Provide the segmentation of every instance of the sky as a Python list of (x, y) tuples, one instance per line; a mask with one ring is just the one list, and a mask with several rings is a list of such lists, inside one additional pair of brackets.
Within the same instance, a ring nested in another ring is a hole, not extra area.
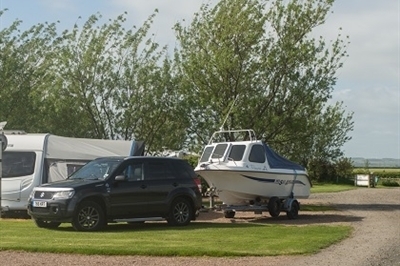
[[(353, 138), (343, 146), (345, 157), (382, 158), (391, 158), (400, 159), (400, 0), (336, 0), (324, 25), (319, 26), (313, 33), (317, 36), (323, 36), (327, 41), (335, 39), (339, 33), (350, 37), (350, 43), (347, 49), (349, 55), (344, 61), (344, 66), (337, 73), (338, 80), (334, 88), (331, 103), (341, 101), (347, 113), (353, 112), (354, 129), (349, 135)], [(214, 6), (217, 0), (70, 0), (0, 0), (0, 10), (9, 9), (0, 19), (0, 28), (2, 29), (18, 19), (23, 21), (21, 28), (26, 29), (38, 23), (61, 21), (58, 26), (60, 30), (71, 29), (76, 22), (82, 24), (91, 15), (98, 13), (102, 15), (105, 22), (127, 12), (126, 28), (130, 28), (134, 25), (139, 26), (158, 8), (158, 12), (150, 32), (155, 34), (155, 42), (175, 48), (176, 40), (172, 27), (178, 21), (188, 26), (191, 20), (202, 4), (209, 3)]]

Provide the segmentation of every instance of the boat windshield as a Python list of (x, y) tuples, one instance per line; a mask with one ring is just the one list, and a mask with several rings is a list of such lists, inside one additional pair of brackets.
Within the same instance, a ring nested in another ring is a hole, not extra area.
[[(200, 162), (206, 162), (210, 160), (211, 159), (222, 159), (224, 156), (229, 146), (228, 144), (219, 144), (215, 145), (211, 145), (206, 147), (200, 160)], [(231, 145), (231, 147), (228, 156), (228, 160), (233, 161), (239, 161), (243, 160), (244, 152), (245, 154), (246, 145), (240, 144), (236, 144), (238, 145)]]
[(106, 179), (120, 164), (122, 160), (123, 159), (115, 159), (106, 158), (102, 159), (94, 160), (85, 165), (80, 169), (73, 173), (69, 178), (70, 179)]
[(234, 161), (241, 161), (243, 158), (246, 147), (246, 145), (232, 145), (232, 147), (229, 154), (228, 159)]

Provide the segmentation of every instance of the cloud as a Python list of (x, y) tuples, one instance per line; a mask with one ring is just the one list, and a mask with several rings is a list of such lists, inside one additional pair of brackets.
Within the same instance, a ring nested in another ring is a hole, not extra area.
[[(350, 1), (338, 0), (333, 8), (334, 13), (329, 15), (325, 24), (316, 29), (314, 34), (324, 36), (327, 40), (332, 40), (336, 38), (337, 34), (341, 33), (343, 37), (348, 35), (350, 38), (350, 43), (347, 50), (349, 57), (344, 63), (344, 67), (340, 72), (341, 78), (352, 79), (357, 79), (361, 82), (384, 82), (389, 79), (395, 78), (398, 74), (399, 63), (398, 58), (399, 40), (399, 3), (396, 1), (360, 1), (354, 0)], [(341, 32), (338, 28), (342, 28)]]
[(335, 39), (341, 26), (343, 36), (350, 35), (350, 43), (347, 50), (349, 57), (344, 60), (344, 67), (337, 72), (338, 81), (333, 94), (333, 101), (343, 101), (347, 111), (354, 111), (353, 119), (355, 123), (354, 130), (350, 135), (354, 138), (344, 146), (347, 156), (357, 157), (376, 158), (387, 157), (400, 158), (400, 80), (399, 76), (400, 70), (400, 41), (399, 37), (400, 25), (400, 4), (396, 1), (384, 1), (336, 0), (334, 7), (334, 13), (329, 16), (325, 24), (315, 32), (329, 39)]
[(353, 120), (355, 122), (354, 129), (350, 134), (353, 138), (344, 147), (347, 156), (353, 157), (379, 158), (383, 157), (400, 158), (400, 89), (384, 87), (362, 87), (364, 88), (338, 90), (333, 93), (333, 100), (344, 101), (348, 110), (354, 111)]
[[(152, 13), (153, 15), (155, 9), (159, 9), (154, 21), (153, 26), (150, 32), (155, 34), (156, 41), (162, 45), (174, 46), (176, 41), (175, 34), (172, 28), (178, 22), (182, 22), (183, 20), (190, 21), (193, 17), (194, 13), (198, 11), (203, 3), (207, 3), (206, 1), (190, 0), (171, 0), (167, 1), (153, 0), (147, 0), (144, 5), (142, 1), (120, 0), (112, 0), (111, 2), (115, 9), (128, 11), (128, 21), (135, 21), (137, 26), (140, 26)], [(141, 22), (138, 25), (137, 22)]]

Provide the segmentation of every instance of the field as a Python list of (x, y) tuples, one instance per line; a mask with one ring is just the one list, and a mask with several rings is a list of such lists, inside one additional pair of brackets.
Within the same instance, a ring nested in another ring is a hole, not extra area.
[[(243, 265), (290, 266), (326, 265), (397, 265), (400, 261), (400, 255), (397, 248), (400, 244), (398, 221), (400, 209), (398, 198), (400, 188), (369, 188), (359, 187), (350, 190), (326, 193), (312, 193), (310, 198), (301, 200), (301, 210), (299, 219), (290, 220), (283, 214), (276, 218), (271, 218), (268, 214), (238, 213), (234, 219), (226, 219), (220, 211), (201, 213), (197, 220), (186, 227), (169, 227), (166, 222), (155, 222), (132, 225), (122, 223), (110, 225), (104, 231), (93, 233), (75, 232), (68, 223), (56, 230), (48, 230), (36, 228), (33, 222), (28, 220), (0, 220), (0, 261), (14, 266), (37, 265), (47, 266), (60, 265), (64, 266), (77, 265), (85, 266), (100, 265), (110, 266), (115, 265), (127, 266), (134, 265), (193, 265), (202, 266), (217, 265), (222, 266)], [(331, 244), (340, 241), (338, 245)]]
[(351, 226), (339, 225), (332, 226), (322, 225), (312, 225), (304, 227), (278, 225), (253, 222), (249, 223), (217, 223), (210, 221), (195, 222), (185, 227), (172, 227), (164, 222), (155, 222), (135, 225), (121, 224), (109, 225), (103, 232), (87, 233), (74, 231), (70, 224), (64, 224), (56, 230), (49, 230), (37, 228), (31, 220), (15, 220), (1, 219), (0, 224), (0, 231), (1, 237), (0, 250), (20, 250), (34, 252), (67, 253), (113, 255), (179, 256), (209, 256), (214, 257), (229, 256), (267, 256), (305, 254), (312, 254), (349, 236), (352, 230)]

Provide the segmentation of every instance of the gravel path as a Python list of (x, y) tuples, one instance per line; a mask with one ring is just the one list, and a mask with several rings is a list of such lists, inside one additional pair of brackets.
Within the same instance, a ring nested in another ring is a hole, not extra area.
[[(361, 188), (346, 192), (313, 194), (309, 199), (300, 201), (304, 203), (329, 204), (337, 207), (338, 211), (320, 212), (301, 212), (298, 220), (287, 220), (284, 215), (274, 219), (267, 214), (257, 215), (250, 213), (237, 213), (234, 222), (250, 222), (256, 220), (260, 222), (293, 225), (322, 224), (330, 225), (335, 224), (346, 224), (354, 226), (354, 232), (350, 237), (313, 255), (301, 256), (253, 257), (227, 258), (215, 258), (203, 257), (199, 258), (177, 257), (113, 256), (93, 256), (62, 254), (35, 253), (8, 251), (0, 251), (0, 265), (20, 266), (25, 265), (36, 265), (47, 266), (62, 265), (69, 266), (120, 265), (124, 266), (131, 265), (189, 265), (193, 266), (214, 265), (224, 266), (239, 265), (292, 266), (315, 266), (319, 265), (330, 266), (400, 266), (400, 188), (377, 189), (369, 188)], [(211, 221), (218, 223), (232, 222), (232, 220), (223, 218), (222, 212), (200, 213), (199, 219), (195, 222)]]

